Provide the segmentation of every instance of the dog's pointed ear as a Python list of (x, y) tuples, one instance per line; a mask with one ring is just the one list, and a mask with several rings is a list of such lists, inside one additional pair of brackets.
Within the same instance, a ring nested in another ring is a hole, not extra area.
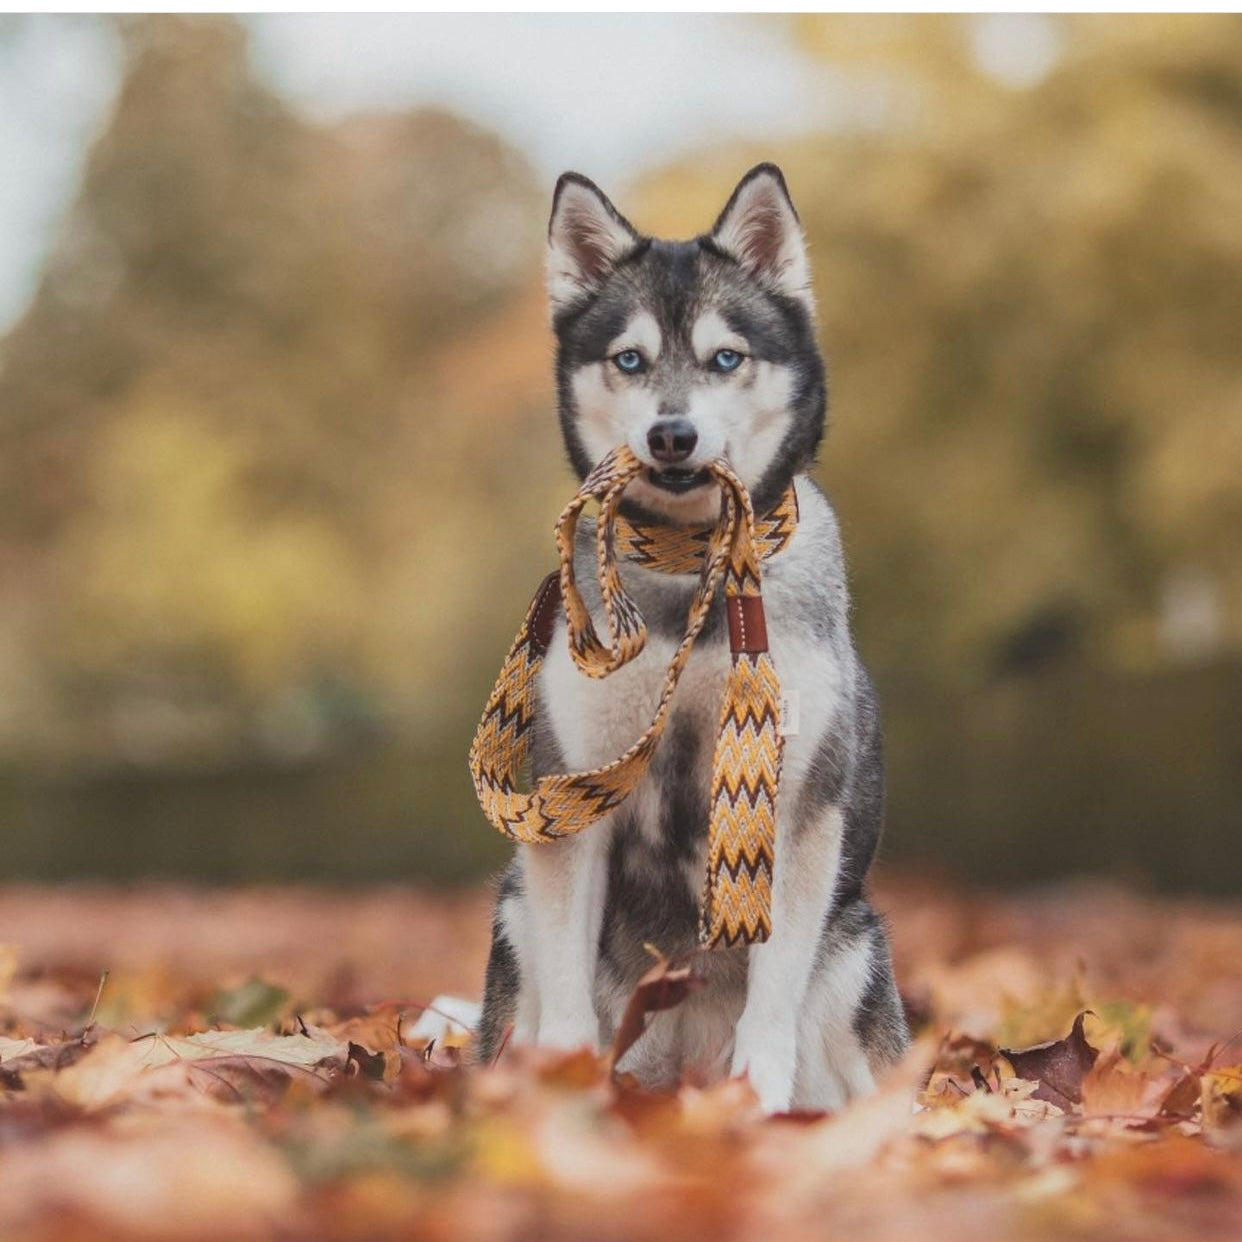
[(594, 183), (577, 173), (566, 172), (559, 178), (554, 195), (548, 235), (548, 287), (553, 314), (566, 308), (597, 289), (609, 272), (642, 239)]
[(781, 293), (801, 300), (813, 311), (809, 264), (804, 233), (780, 169), (770, 162), (754, 167), (742, 178), (716, 222), (710, 235), (713, 242), (755, 277)]

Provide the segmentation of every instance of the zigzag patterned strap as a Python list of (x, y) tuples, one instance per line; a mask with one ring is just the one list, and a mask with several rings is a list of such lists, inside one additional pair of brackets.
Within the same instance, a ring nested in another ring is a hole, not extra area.
[[(624, 445), (599, 462), (559, 518), (556, 533), (561, 568), (541, 585), (498, 677), (472, 744), (469, 761), (477, 796), (490, 823), (516, 842), (539, 843), (579, 832), (621, 803), (645, 773), (666, 724), (674, 692), (723, 578), (733, 660), (723, 696), (711, 781), (708, 861), (699, 938), (708, 947), (761, 942), (770, 935), (777, 796), (783, 745), (779, 717), (780, 685), (768, 651), (760, 587), (760, 561), (783, 548), (797, 527), (797, 510), (792, 488), (757, 530), (745, 485), (722, 460), (708, 466), (722, 488), (721, 516), (715, 526), (696, 529), (636, 525), (617, 516), (626, 485), (645, 468)], [(584, 674), (602, 679), (635, 657), (643, 648), (647, 632), (641, 614), (622, 585), (617, 567), (618, 545), (627, 558), (669, 573), (699, 572), (699, 583), (688, 611), (686, 632), (668, 667), (655, 713), (646, 731), (618, 759), (589, 771), (541, 776), (527, 793), (516, 784), (528, 754), (535, 707), (535, 682), (553, 631), (558, 604), (564, 606), (571, 657)], [(575, 581), (573, 551), (578, 517), (592, 498), (601, 506), (596, 530), (597, 570), (608, 631), (608, 644), (602, 643)]]

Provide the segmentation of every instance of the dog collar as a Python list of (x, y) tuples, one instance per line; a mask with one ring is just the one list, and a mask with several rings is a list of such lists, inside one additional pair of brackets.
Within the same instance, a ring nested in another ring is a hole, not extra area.
[[(633, 521), (619, 514), (613, 527), (617, 554), (644, 567), (671, 574), (700, 573), (707, 560), (716, 525), (681, 526), (647, 521)], [(766, 560), (782, 551), (797, 531), (799, 512), (795, 488), (791, 483), (773, 508), (764, 516), (754, 521), (754, 544), (760, 561)]]

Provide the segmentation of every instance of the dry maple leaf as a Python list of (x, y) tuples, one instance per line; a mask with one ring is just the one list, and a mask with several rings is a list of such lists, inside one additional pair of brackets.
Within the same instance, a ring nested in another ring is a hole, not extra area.
[(95, 1043), (93, 1035), (80, 1038), (67, 1039), (56, 1042), (42, 1043), (32, 1039), (16, 1040), (0, 1036), (0, 1070), (11, 1084), (29, 1071), (43, 1069), (65, 1069), (83, 1057)]
[(1099, 1054), (1086, 1040), (1082, 1026), (1089, 1011), (1083, 1010), (1075, 1019), (1071, 1030), (1066, 1037), (1018, 1050), (1001, 1048), (999, 1052), (1009, 1063), (1017, 1076), (1040, 1084), (1031, 1098), (1043, 1100), (1067, 1111), (1082, 1102), (1083, 1080), (1094, 1065)]
[(608, 1059), (609, 1068), (615, 1068), (625, 1054), (644, 1033), (648, 1014), (672, 1008), (681, 1003), (699, 982), (688, 963), (675, 964), (648, 945), (656, 959), (655, 963), (639, 980), (629, 1000), (615, 1033)]
[(184, 1072), (163, 1075), (158, 1084), (171, 1095), (185, 1089), (210, 1090), (216, 1087), (240, 1097), (245, 1080), (270, 1088), (274, 1079), (285, 1083), (293, 1074), (313, 1074), (318, 1066), (343, 1059), (345, 1050), (336, 1040), (312, 1028), (305, 1034), (278, 1036), (264, 1030), (214, 1031), (179, 1037), (155, 1034), (128, 1042), (117, 1035), (107, 1036), (76, 1064), (53, 1077), (53, 1089), (62, 1100), (91, 1110), (126, 1098), (146, 1095), (154, 1084), (151, 1074), (171, 1066)]
[(1081, 1083), (1082, 1110), (1087, 1116), (1108, 1117), (1131, 1122), (1151, 1121), (1160, 1115), (1163, 1102), (1168, 1096), (1167, 1080), (1150, 1072), (1130, 1066), (1118, 1049), (1112, 1049), (1099, 1056)]

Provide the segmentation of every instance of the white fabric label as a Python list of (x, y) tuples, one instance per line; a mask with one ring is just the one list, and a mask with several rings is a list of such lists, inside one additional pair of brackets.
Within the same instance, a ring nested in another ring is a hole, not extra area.
[(800, 719), (800, 706), (798, 690), (783, 690), (781, 695), (780, 712), (780, 732), (782, 736), (793, 736), (799, 733)]

